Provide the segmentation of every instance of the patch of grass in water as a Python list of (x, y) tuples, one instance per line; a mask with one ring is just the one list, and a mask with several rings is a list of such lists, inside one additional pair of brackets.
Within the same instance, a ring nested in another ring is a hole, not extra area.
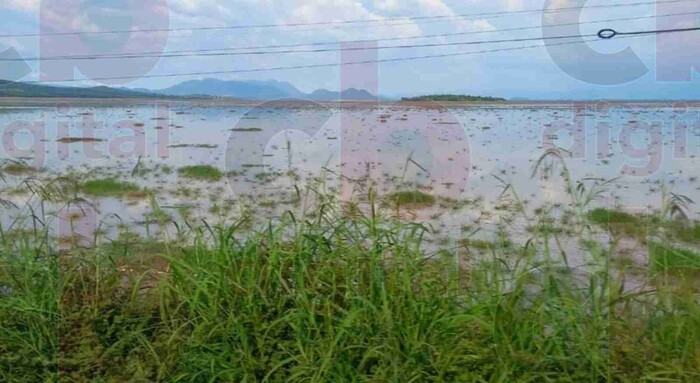
[(459, 241), (459, 245), (467, 248), (471, 248), (483, 251), (487, 251), (499, 249), (513, 249), (514, 247), (513, 243), (507, 239), (503, 238), (495, 241), (488, 241), (476, 239), (468, 238)]
[(100, 197), (113, 196), (122, 196), (134, 193), (142, 192), (141, 188), (137, 185), (133, 183), (120, 181), (112, 178), (105, 179), (99, 179), (86, 181), (81, 188), (82, 192), (88, 195)]
[(62, 143), (77, 143), (96, 142), (102, 142), (106, 140), (92, 137), (65, 137), (57, 140), (57, 142)]
[(558, 226), (552, 222), (537, 222), (539, 223), (527, 227), (526, 230), (531, 233), (536, 233), (550, 236), (564, 233), (564, 228)]
[(429, 194), (419, 191), (400, 191), (389, 194), (386, 198), (389, 202), (396, 206), (414, 205), (427, 206), (433, 206), (436, 202), (436, 198)]
[(28, 174), (34, 172), (36, 169), (24, 163), (20, 162), (11, 162), (4, 166), (0, 169), (0, 173), (4, 173), (13, 176), (18, 176)]
[(602, 208), (598, 208), (591, 211), (588, 215), (589, 220), (594, 223), (601, 225), (610, 230), (613, 234), (631, 237), (643, 242), (650, 232), (652, 228), (652, 223), (648, 217), (636, 215), (621, 211)]
[(679, 240), (686, 243), (693, 244), (700, 244), (700, 223), (696, 222), (693, 222), (689, 224), (685, 222), (675, 222), (672, 226), (671, 230), (674, 236)]
[(674, 221), (662, 223), (656, 218), (640, 215), (636, 215), (625, 212), (600, 208), (592, 211), (588, 215), (591, 222), (599, 224), (607, 228), (614, 234), (635, 238), (641, 242), (645, 242), (645, 238), (651, 233), (663, 228), (671, 239), (690, 244), (700, 244), (700, 223), (693, 221), (674, 220)]
[(612, 210), (603, 208), (599, 208), (594, 210), (589, 213), (589, 219), (594, 222), (599, 224), (620, 223), (638, 223), (640, 220), (640, 218), (632, 214), (620, 211)]
[(260, 128), (234, 128), (230, 130), (233, 132), (259, 132), (263, 130)]
[(126, 198), (132, 200), (139, 200), (147, 198), (150, 195), (148, 191), (144, 190), (137, 190), (139, 191), (135, 191), (127, 192), (125, 195)]
[(654, 241), (650, 241), (648, 246), (649, 252), (649, 263), (650, 271), (655, 272), (659, 272), (685, 270), (700, 270), (700, 253), (691, 250), (670, 245)]
[(218, 181), (223, 177), (223, 173), (218, 169), (212, 166), (208, 165), (196, 165), (192, 166), (188, 166), (180, 168), (179, 171), (180, 176), (187, 178), (200, 180), (213, 181)]
[(210, 149), (214, 149), (218, 147), (218, 145), (208, 144), (174, 144), (176, 145), (171, 145), (168, 147), (173, 148), (197, 148)]
[(256, 173), (254, 176), (255, 180), (259, 181), (263, 183), (268, 183), (274, 181), (283, 175), (283, 173), (275, 172), (259, 172), (261, 173)]

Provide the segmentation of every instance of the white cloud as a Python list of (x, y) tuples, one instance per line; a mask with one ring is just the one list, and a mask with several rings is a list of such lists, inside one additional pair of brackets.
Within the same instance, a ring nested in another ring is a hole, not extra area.
[(38, 11), (41, 0), (0, 0), (0, 8), (4, 8), (9, 9), (23, 11)]
[(384, 11), (391, 11), (389, 12), (395, 11), (401, 8), (401, 2), (398, 0), (376, 0), (374, 6), (378, 9)]
[(374, 5), (376, 9), (388, 12), (404, 12), (424, 16), (447, 15), (453, 14), (451, 8), (442, 0), (411, 0), (407, 1), (391, 0), (375, 0)]
[[(383, 20), (387, 18), (371, 10), (360, 1), (348, 0), (294, 0), (284, 2), (284, 5), (275, 4), (276, 13), (280, 16), (274, 22), (281, 23), (305, 23), (352, 20)], [(368, 39), (378, 36), (403, 36), (416, 35), (422, 33), (416, 24), (402, 22), (401, 25), (387, 25), (394, 23), (358, 24), (346, 25), (342, 28), (326, 25), (310, 27), (316, 29), (319, 37), (325, 35), (339, 40)]]
[(431, 15), (435, 15), (454, 14), (451, 8), (445, 4), (442, 0), (416, 0), (418, 8), (424, 12), (429, 16)]
[(292, 9), (288, 17), (289, 21), (296, 22), (306, 22), (337, 21), (351, 19), (380, 19), (380, 17), (370, 12), (360, 1), (344, 0), (317, 0), (313, 1), (291, 1)]
[[(375, 0), (374, 5), (378, 10), (403, 15), (426, 16), (454, 16), (459, 15), (443, 0)], [(472, 31), (491, 30), (495, 29), (491, 23), (485, 19), (473, 20), (458, 18), (451, 19), (454, 26), (460, 31)]]
[(168, 0), (168, 6), (171, 12), (196, 17), (218, 17), (223, 18), (235, 16), (232, 9), (229, 4), (219, 2), (212, 0)]
[(524, 4), (525, 0), (504, 0), (506, 10), (511, 11), (515, 11), (524, 9)]

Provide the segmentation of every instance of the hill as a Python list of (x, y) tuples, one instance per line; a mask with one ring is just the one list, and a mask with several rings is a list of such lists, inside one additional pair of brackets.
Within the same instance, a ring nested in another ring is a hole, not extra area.
[(238, 80), (227, 81), (215, 79), (205, 79), (201, 80), (191, 80), (183, 82), (168, 88), (157, 90), (158, 93), (169, 95), (185, 96), (190, 95), (199, 95), (222, 96), (244, 99), (261, 100), (285, 98), (295, 98), (302, 97), (303, 93), (290, 84), (273, 80), (265, 81), (236, 81)]
[(161, 94), (182, 96), (189, 95), (202, 95), (221, 96), (252, 100), (267, 100), (289, 98), (299, 98), (320, 101), (355, 100), (375, 100), (379, 98), (365, 90), (350, 88), (341, 92), (319, 89), (309, 94), (300, 91), (290, 83), (272, 80), (263, 81), (251, 80), (221, 80), (212, 78), (208, 79), (186, 81), (168, 88), (157, 90)]
[(168, 88), (153, 91), (146, 89), (111, 88), (106, 86), (88, 87), (75, 87), (57, 86), (0, 80), (0, 97), (91, 98), (199, 98), (226, 97), (249, 100), (269, 100), (294, 98), (321, 101), (354, 100), (368, 101), (378, 100), (378, 97), (364, 90), (351, 88), (345, 90), (341, 92), (320, 89), (308, 94), (302, 92), (289, 83), (272, 80), (264, 81), (227, 81), (215, 79), (203, 79), (186, 81)]
[(154, 97), (154, 94), (146, 93), (132, 90), (118, 89), (103, 86), (83, 88), (77, 87), (61, 87), (0, 80), (0, 97), (55, 97), (78, 98), (131, 98)]
[(313, 100), (324, 101), (346, 100), (365, 101), (375, 101), (379, 98), (365, 90), (350, 88), (341, 92), (329, 91), (325, 89), (320, 89), (315, 91), (309, 95), (307, 97)]

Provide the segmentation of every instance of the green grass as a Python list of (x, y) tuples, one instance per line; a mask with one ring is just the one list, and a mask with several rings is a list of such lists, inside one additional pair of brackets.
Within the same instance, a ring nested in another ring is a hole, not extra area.
[(591, 211), (589, 215), (590, 221), (601, 224), (638, 224), (640, 221), (640, 217), (621, 211), (611, 210), (603, 208), (598, 208)]
[(683, 242), (691, 244), (700, 244), (700, 225), (696, 222), (690, 223), (690, 224), (682, 222), (676, 222), (672, 227), (672, 231), (676, 238)]
[(108, 178), (106, 179), (100, 179), (90, 180), (83, 183), (81, 188), (82, 192), (88, 195), (97, 197), (118, 196), (123, 196), (128, 194), (141, 192), (141, 188), (137, 185), (133, 183), (120, 181), (112, 178)]
[(490, 251), (499, 249), (504, 248), (510, 248), (514, 245), (511, 242), (505, 239), (502, 240), (490, 241), (469, 238), (467, 239), (463, 239), (459, 241), (460, 246), (462, 246), (466, 248), (479, 250), (484, 251)]
[[(94, 247), (87, 248), (52, 237), (52, 216), (39, 216), (44, 209), (32, 209), (28, 227), (0, 230), (0, 381), (17, 382), (465, 382), (696, 382), (700, 374), (700, 306), (697, 289), (650, 278), (642, 290), (625, 290), (626, 276), (613, 268), (618, 255), (615, 244), (589, 229), (592, 223), (605, 224), (613, 230), (631, 230), (653, 219), (600, 209), (588, 213), (587, 203), (573, 195), (575, 209), (551, 217), (545, 208), (533, 218), (524, 210), (501, 209), (497, 243), (466, 239), (454, 247), (443, 233), (434, 243), (442, 228), (401, 221), (394, 205), (433, 205), (437, 198), (422, 192), (398, 192), (375, 203), (370, 190), (368, 208), (344, 204), (312, 187), (302, 206), (263, 222), (227, 217), (226, 224), (217, 225), (201, 220), (177, 224), (159, 208), (155, 196), (149, 196), (159, 230), (147, 231), (145, 239), (133, 233), (127, 222), (118, 223), (119, 237), (97, 233)], [(696, 254), (661, 244), (651, 246), (651, 266), (661, 270), (698, 269)], [(539, 223), (522, 241), (508, 231), (515, 225), (508, 213), (521, 214), (528, 224)], [(216, 168), (200, 166), (180, 169), (180, 174), (206, 180), (223, 176)], [(91, 188), (106, 194), (133, 188), (114, 180), (94, 180)], [(574, 251), (587, 262), (584, 268), (569, 269), (567, 250), (561, 242), (582, 244)], [(465, 235), (480, 232), (480, 221), (465, 222)], [(180, 195), (195, 199), (199, 191), (190, 185)], [(212, 200), (218, 214), (226, 215), (214, 190)]]
[[(549, 253), (532, 240), (527, 250), (516, 245), (494, 246), (476, 241), (470, 244), (487, 247), (491, 256), (464, 267), (447, 251), (429, 256), (421, 250), (425, 229), (375, 214), (371, 218), (343, 216), (336, 204), (326, 202), (305, 218), (287, 216), (251, 231), (244, 220), (229, 226), (201, 227), (168, 243), (128, 235), (89, 249), (77, 248), (59, 253), (41, 230), (5, 233), (0, 242), (0, 381), (89, 381), (362, 382), (585, 382), (694, 381), (700, 373), (700, 308), (697, 297), (656, 290), (644, 295), (620, 293), (617, 282), (605, 267), (591, 269), (584, 289), (579, 278), (542, 256)], [(591, 244), (585, 248), (601, 252), (605, 244)]]
[(636, 215), (620, 211), (598, 208), (589, 212), (588, 217), (591, 222), (598, 224), (607, 228), (614, 234), (635, 238), (643, 242), (648, 235), (660, 229), (664, 229), (665, 235), (671, 239), (690, 244), (700, 244), (700, 223), (696, 222), (679, 220), (673, 220), (663, 223), (658, 220), (648, 216)]
[(700, 271), (700, 253), (688, 249), (676, 247), (660, 243), (653, 241), (649, 241), (649, 258), (650, 270), (653, 272), (659, 272), (685, 269), (686, 270), (696, 270)]
[(419, 191), (398, 191), (390, 194), (386, 196), (387, 201), (391, 204), (395, 206), (414, 205), (412, 204), (430, 206), (436, 204), (436, 198), (429, 194)]
[(599, 208), (591, 211), (588, 215), (588, 219), (592, 222), (600, 225), (610, 230), (614, 235), (619, 236), (631, 237), (636, 239), (641, 242), (646, 241), (646, 237), (653, 231), (655, 226), (649, 218), (645, 216), (636, 215), (621, 211)]
[(211, 181), (218, 181), (223, 177), (223, 173), (218, 169), (214, 167), (207, 165), (197, 165), (193, 166), (180, 167), (179, 171), (179, 175), (182, 177), (193, 179)]

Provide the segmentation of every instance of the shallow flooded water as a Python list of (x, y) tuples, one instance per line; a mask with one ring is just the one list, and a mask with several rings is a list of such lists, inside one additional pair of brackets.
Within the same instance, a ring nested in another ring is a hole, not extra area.
[[(70, 173), (82, 180), (111, 178), (130, 182), (154, 192), (157, 208), (149, 198), (117, 196), (86, 197), (94, 203), (96, 220), (106, 227), (128, 224), (147, 229), (159, 214), (175, 221), (202, 219), (212, 222), (234, 219), (245, 210), (260, 218), (276, 217), (291, 209), (304, 209), (293, 202), (310, 183), (345, 200), (366, 201), (369, 189), (382, 195), (401, 190), (418, 190), (440, 198), (440, 203), (430, 206), (411, 205), (396, 211), (403, 218), (428, 223), (442, 241), (458, 238), (474, 224), (492, 228), (499, 225), (503, 186), (510, 183), (528, 209), (569, 203), (560, 175), (564, 169), (548, 160), (540, 164), (538, 175), (532, 172), (547, 149), (560, 148), (573, 180), (617, 179), (595, 204), (639, 213), (658, 206), (661, 187), (697, 200), (700, 188), (700, 109), (694, 105), (647, 104), (455, 105), (451, 106), (398, 104), (322, 104), (306, 102), (271, 103), (262, 105), (205, 102), (149, 103), (102, 102), (91, 104), (54, 103), (27, 107), (12, 106), (0, 107), (0, 125), (3, 129), (2, 157), (41, 169), (31, 177), (48, 178)], [(29, 195), (19, 190), (28, 173), (6, 175), (2, 197), (20, 205)], [(178, 170), (191, 165), (209, 165), (222, 171), (221, 179), (195, 179), (183, 177)], [(25, 212), (6, 208), (1, 215), (5, 228)], [(692, 205), (694, 219), (700, 209)]]

